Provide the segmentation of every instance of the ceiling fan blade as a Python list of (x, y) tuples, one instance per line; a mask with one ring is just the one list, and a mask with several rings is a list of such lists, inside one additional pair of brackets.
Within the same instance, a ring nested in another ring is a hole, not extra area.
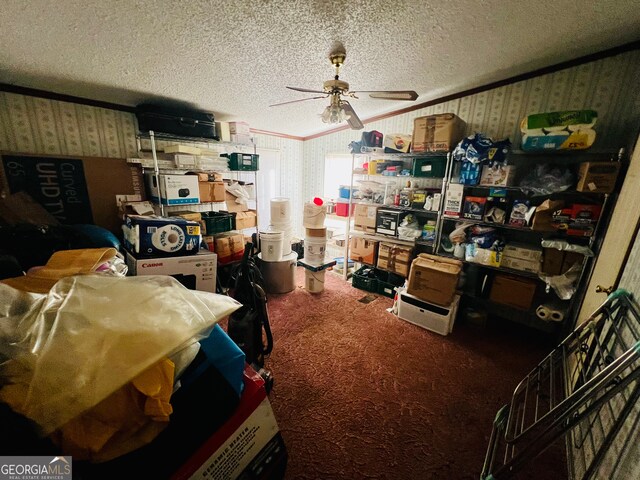
[(281, 106), (284, 105), (301, 102), (309, 100), (325, 98), (328, 96), (326, 95), (322, 96), (311, 97), (302, 99), (301, 99), (290, 101), (269, 105), (269, 107)]
[(357, 130), (365, 128), (361, 121), (350, 104), (346, 101), (342, 101), (341, 104), (345, 112), (348, 116), (347, 121), (351, 128)]
[(358, 93), (368, 93), (371, 98), (385, 99), (414, 101), (418, 98), (418, 94), (414, 91), (355, 91), (350, 93), (360, 94)]
[(296, 91), (309, 93), (313, 93), (326, 94), (327, 92), (322, 91), (318, 90), (314, 90), (301, 88), (297, 87), (291, 87), (287, 86), (286, 88)]

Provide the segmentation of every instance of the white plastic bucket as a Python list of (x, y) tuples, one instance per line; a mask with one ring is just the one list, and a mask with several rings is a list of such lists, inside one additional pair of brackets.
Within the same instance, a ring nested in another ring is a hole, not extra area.
[(305, 203), (303, 213), (303, 226), (306, 228), (310, 228), (314, 229), (323, 228), (325, 220), (326, 214), (326, 208), (324, 205), (320, 206), (314, 204), (314, 203), (309, 202)]
[(271, 222), (270, 229), (283, 232), (283, 255), (286, 256), (292, 252), (291, 247), (291, 242), (293, 238), (294, 234), (294, 230), (292, 222)]
[(276, 262), (281, 260), (283, 256), (283, 232), (274, 230), (260, 231), (260, 247), (262, 256), (262, 260), (269, 262)]
[(291, 219), (291, 207), (289, 198), (281, 197), (272, 198), (270, 203), (271, 219), (271, 223), (279, 223), (284, 222), (289, 223)]
[[(324, 290), (325, 274), (325, 270), (314, 272), (309, 270), (305, 270), (305, 289), (311, 293), (319, 293)], [(305, 254), (306, 257), (306, 251)]]
[(323, 263), (325, 257), (326, 247), (326, 238), (318, 237), (305, 237), (304, 244), (304, 256), (305, 260), (309, 263), (319, 264)]

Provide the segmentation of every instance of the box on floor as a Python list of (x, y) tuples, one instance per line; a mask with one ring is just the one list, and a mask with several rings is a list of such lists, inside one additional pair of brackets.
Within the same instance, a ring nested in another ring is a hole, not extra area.
[(420, 254), (412, 262), (407, 291), (407, 293), (427, 302), (439, 305), (450, 305), (454, 298), (463, 264), (458, 260), (427, 254)]
[(380, 243), (379, 248), (377, 266), (380, 269), (396, 273), (405, 277), (409, 275), (410, 262), (413, 249), (410, 247), (384, 243)]
[(352, 260), (369, 265), (375, 265), (376, 263), (379, 242), (373, 241), (358, 237), (353, 237), (350, 239), (349, 258)]

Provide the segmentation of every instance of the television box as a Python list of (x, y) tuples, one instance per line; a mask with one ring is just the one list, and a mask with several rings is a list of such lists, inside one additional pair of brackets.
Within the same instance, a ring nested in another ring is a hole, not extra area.
[(380, 243), (379, 247), (378, 256), (377, 267), (383, 270), (398, 274), (407, 277), (409, 272), (411, 256), (413, 251), (412, 247), (384, 243)]
[(417, 153), (426, 152), (449, 151), (464, 137), (465, 122), (452, 113), (445, 113), (421, 117), (414, 118), (414, 127), (411, 145), (411, 151)]
[(458, 283), (460, 273), (462, 269), (462, 263), (458, 260), (423, 253), (413, 260), (411, 267), (407, 291), (410, 294), (425, 301), (438, 305), (450, 305), (454, 298)]
[(244, 389), (239, 405), (232, 416), (196, 450), (193, 454), (170, 478), (174, 480), (180, 479), (249, 478), (257, 480), (265, 480), (273, 478), (283, 478), (287, 460), (287, 451), (264, 387), (264, 380), (248, 366), (245, 368)]
[(189, 289), (216, 293), (217, 254), (213, 253), (206, 253), (202, 252), (196, 255), (185, 257), (167, 257), (144, 259), (135, 258), (128, 250), (126, 253), (126, 262), (129, 269), (128, 274), (132, 276), (153, 275), (167, 275), (172, 276)]
[(576, 190), (581, 192), (602, 193), (610, 193), (614, 190), (620, 167), (620, 162), (585, 162), (580, 165), (578, 173), (578, 181)]
[(375, 234), (376, 232), (376, 216), (379, 205), (363, 204), (355, 204), (354, 213), (354, 229), (368, 233)]
[(369, 265), (375, 265), (378, 251), (378, 246), (379, 242), (373, 241), (358, 237), (352, 237), (350, 240), (349, 259)]
[(460, 299), (460, 295), (455, 295), (452, 301), (448, 306), (444, 307), (427, 302), (406, 292), (400, 292), (398, 296), (398, 317), (413, 324), (426, 329), (443, 335), (447, 335), (452, 332), (453, 326), (456, 316)]
[(524, 310), (530, 309), (532, 304), (533, 298), (535, 294), (537, 285), (535, 281), (523, 278), (500, 274), (497, 274), (494, 278), (489, 297), (489, 299), (493, 302), (509, 306)]
[(198, 177), (193, 175), (164, 175), (162, 174), (158, 176), (159, 186), (156, 182), (156, 175), (149, 173), (144, 175), (149, 191), (149, 195), (152, 201), (166, 205), (174, 205), (195, 204), (200, 203)]
[(145, 200), (144, 181), (140, 166), (128, 164), (125, 159), (88, 157), (15, 154), (2, 154), (2, 161), (0, 165), (0, 182), (7, 193), (15, 194), (19, 192), (24, 192), (62, 224), (94, 224), (105, 228), (119, 236), (123, 219), (119, 213), (119, 206), (125, 203)]

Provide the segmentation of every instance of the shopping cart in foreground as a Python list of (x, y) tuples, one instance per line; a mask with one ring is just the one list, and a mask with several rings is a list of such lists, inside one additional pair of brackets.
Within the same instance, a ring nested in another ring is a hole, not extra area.
[[(501, 408), (496, 415), (481, 476), (482, 480), (500, 480), (512, 477), (530, 461), (561, 437), (565, 439), (570, 478), (589, 479), (596, 473), (614, 440), (618, 448), (621, 438), (616, 439), (627, 419), (636, 406), (640, 393), (640, 309), (629, 293), (618, 289), (584, 322), (579, 326), (525, 377), (515, 389), (510, 403)], [(633, 447), (627, 439), (620, 451)]]

